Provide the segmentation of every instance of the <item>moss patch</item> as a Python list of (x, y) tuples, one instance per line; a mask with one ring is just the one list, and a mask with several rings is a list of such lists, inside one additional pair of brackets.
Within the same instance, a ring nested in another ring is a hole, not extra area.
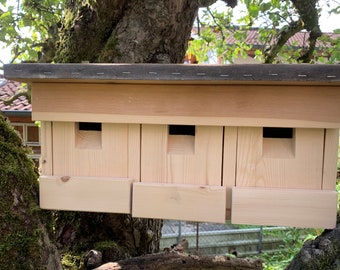
[(38, 176), (34, 169), (34, 162), (26, 156), (30, 151), (22, 145), (21, 139), (4, 117), (0, 115), (0, 212), (0, 261), (1, 269), (44, 269), (42, 263), (44, 255), (44, 251), (42, 248), (42, 235), (41, 224), (48, 224), (48, 214), (40, 210), (38, 206)]

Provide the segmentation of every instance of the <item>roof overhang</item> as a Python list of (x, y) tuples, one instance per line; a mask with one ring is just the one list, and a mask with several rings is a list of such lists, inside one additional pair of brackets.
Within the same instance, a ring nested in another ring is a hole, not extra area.
[(340, 65), (308, 64), (270, 64), (264, 65), (254, 64), (232, 65), (195, 65), (173, 64), (30, 64), (9, 64), (4, 66), (4, 74), (7, 79), (30, 83), (35, 82), (70, 82), (119, 83), (143, 83), (164, 84), (168, 83), (173, 84), (212, 84), (250, 84), (287, 84), (340, 85)]

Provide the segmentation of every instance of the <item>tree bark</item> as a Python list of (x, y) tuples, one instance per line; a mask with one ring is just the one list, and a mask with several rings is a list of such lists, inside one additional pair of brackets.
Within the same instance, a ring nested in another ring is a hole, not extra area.
[(337, 227), (332, 230), (326, 230), (318, 237), (314, 240), (310, 240), (305, 243), (300, 251), (294, 258), (285, 270), (302, 270), (306, 269), (313, 270), (318, 270), (322, 269), (333, 270), (340, 269), (340, 216), (338, 213), (337, 223)]
[(27, 157), (28, 151), (17, 134), (0, 113), (0, 215), (0, 261), (1, 269), (53, 269), (57, 270), (62, 269), (59, 253), (52, 239), (50, 239), (48, 232), (52, 223), (52, 218), (49, 212), (45, 211), (39, 209), (38, 200), (38, 176), (34, 169), (34, 164), (32, 160)]
[(186, 0), (170, 1), (141, 0), (129, 1), (112, 0), (96, 1), (87, 1), (84, 6), (84, 1), (70, 0), (67, 6), (67, 12), (64, 19), (55, 61), (67, 63), (84, 61), (95, 62), (152, 63), (182, 63), (187, 47), (187, 42), (190, 36), (192, 25), (198, 10), (199, 5), (198, 0), (190, 1)]
[(107, 263), (93, 270), (125, 270), (123, 269), (137, 270), (141, 269), (158, 270), (184, 269), (189, 270), (205, 269), (226, 270), (262, 270), (262, 261), (258, 259), (244, 259), (234, 258), (227, 256), (199, 256), (180, 253), (174, 253), (161, 253), (143, 256), (121, 261), (117, 262)]
[[(75, 63), (86, 61), (98, 63), (104, 62), (137, 63), (183, 63), (193, 23), (199, 8), (199, 0), (179, 0), (175, 1), (161, 0), (116, 0), (90, 1), (68, 0), (65, 16), (63, 20), (54, 62)], [(58, 237), (59, 247), (65, 247), (75, 250), (91, 250), (98, 241), (113, 240), (127, 251), (118, 253), (126, 257), (158, 252), (161, 235), (162, 221), (151, 219), (139, 219), (133, 218), (129, 215), (89, 213), (69, 213), (59, 212)]]

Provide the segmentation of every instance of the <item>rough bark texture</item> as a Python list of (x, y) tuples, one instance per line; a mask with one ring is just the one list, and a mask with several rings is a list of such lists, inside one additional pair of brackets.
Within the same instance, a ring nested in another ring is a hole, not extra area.
[(338, 215), (337, 223), (337, 227), (332, 230), (326, 230), (318, 237), (314, 240), (310, 240), (306, 242), (303, 246), (301, 250), (290, 263), (286, 270), (306, 270), (304, 269), (313, 270), (335, 270), (340, 269), (340, 215)]
[(123, 269), (137, 270), (141, 269), (158, 270), (184, 269), (189, 270), (205, 269), (226, 270), (262, 270), (262, 261), (258, 259), (244, 259), (232, 258), (228, 256), (198, 256), (179, 253), (158, 253), (134, 258), (127, 260), (117, 262), (107, 263), (93, 270), (125, 270)]
[[(182, 63), (184, 58), (193, 23), (199, 7), (199, 0), (180, 0), (176, 1), (160, 0), (113, 0), (93, 1), (68, 0), (67, 11), (63, 21), (55, 58), (55, 62), (76, 63), (84, 61), (95, 62), (154, 63)], [(132, 256), (158, 252), (161, 235), (162, 221), (150, 219), (137, 219), (127, 215), (87, 213), (69, 213), (59, 212), (58, 236), (59, 247), (82, 251), (92, 249), (101, 242), (114, 241), (121, 249), (114, 248), (114, 253), (118, 256), (117, 260)]]
[(49, 227), (51, 223), (51, 215), (47, 212), (40, 210), (38, 203), (38, 187), (37, 174), (34, 170), (34, 162), (27, 157), (28, 151), (22, 144), (21, 139), (0, 113), (0, 219), (0, 261), (1, 269), (62, 269), (58, 250), (49, 237)]
[(198, 1), (190, 1), (186, 0), (170, 1), (141, 0), (129, 1), (112, 0), (96, 1), (89, 0), (84, 6), (84, 1), (69, 1), (66, 15), (64, 20), (56, 57), (56, 62), (79, 62), (83, 61), (96, 62), (154, 63), (182, 63), (193, 22), (197, 13), (199, 5)]

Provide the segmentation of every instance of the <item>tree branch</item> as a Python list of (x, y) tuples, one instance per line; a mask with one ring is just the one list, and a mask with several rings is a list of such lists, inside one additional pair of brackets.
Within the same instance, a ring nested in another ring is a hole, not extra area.
[(163, 253), (151, 254), (116, 262), (107, 263), (93, 270), (116, 270), (133, 269), (137, 270), (142, 269), (155, 269), (159, 270), (182, 269), (190, 270), (199, 269), (213, 269), (236, 270), (245, 270), (249, 269), (258, 270), (262, 270), (262, 261), (259, 259), (249, 259), (233, 258), (230, 256), (203, 256), (189, 255), (184, 253), (170, 252), (165, 252)]
[(265, 63), (272, 63), (281, 49), (285, 44), (288, 40), (291, 37), (303, 29), (303, 25), (302, 21), (298, 20), (300, 21), (296, 21), (289, 23), (291, 24), (285, 27), (284, 27), (279, 31), (277, 40), (275, 44), (270, 46), (264, 53), (265, 57)]
[(319, 15), (316, 6), (318, 0), (291, 0), (298, 12), (303, 23), (305, 30), (310, 31), (309, 42), (309, 48), (298, 60), (304, 63), (308, 63), (310, 62), (314, 52), (317, 39), (322, 35), (321, 30), (319, 26)]

